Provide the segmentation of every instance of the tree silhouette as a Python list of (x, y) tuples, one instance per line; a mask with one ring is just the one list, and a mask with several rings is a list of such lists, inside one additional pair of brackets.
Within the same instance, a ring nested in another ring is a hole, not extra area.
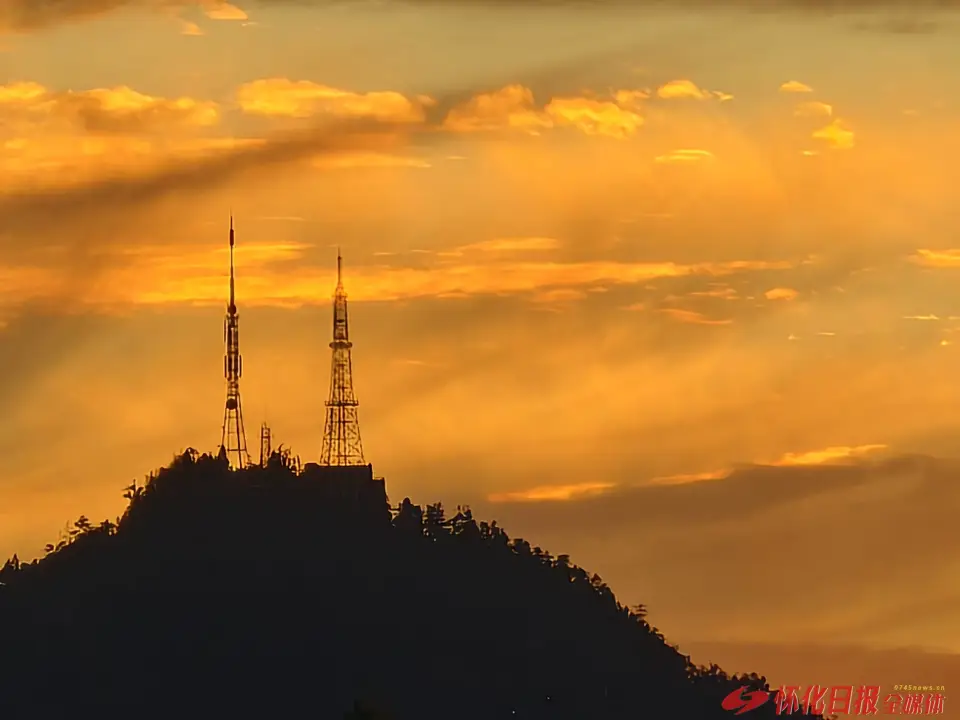
[[(25, 564), (14, 555), (0, 570), (0, 718), (92, 717), (108, 713), (134, 718), (217, 717), (426, 720), (628, 720), (649, 717), (731, 720), (721, 700), (740, 686), (770, 689), (759, 675), (729, 676), (716, 666), (697, 667), (649, 623), (646, 606), (624, 607), (601, 577), (506, 532), (494, 521), (477, 521), (465, 506), (448, 519), (441, 503), (419, 507), (406, 498), (391, 510), (381, 484), (352, 495), (337, 491), (339, 479), (318, 476), (279, 450), (266, 465), (234, 471), (221, 459), (189, 449), (163, 469), (124, 489), (128, 506), (119, 520), (94, 524), (82, 515), (42, 558)], [(773, 702), (751, 711), (751, 720), (767, 720), (776, 714)]]

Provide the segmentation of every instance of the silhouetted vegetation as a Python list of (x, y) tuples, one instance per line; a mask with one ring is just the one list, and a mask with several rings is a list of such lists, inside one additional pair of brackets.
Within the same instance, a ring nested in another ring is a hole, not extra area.
[[(494, 522), (478, 522), (465, 507), (448, 519), (441, 504), (421, 508), (405, 500), (391, 512), (386, 499), (348, 500), (326, 494), (319, 481), (284, 453), (275, 453), (266, 467), (232, 472), (222, 460), (190, 450), (146, 481), (126, 488), (129, 505), (119, 521), (93, 524), (83, 516), (38, 560), (26, 564), (12, 557), (0, 572), (0, 718), (112, 717), (131, 718), (382, 718), (420, 720), (675, 718), (682, 720), (731, 719), (720, 700), (739, 686), (766, 687), (762, 676), (728, 677), (719, 667), (696, 667), (647, 622), (645, 607), (624, 608), (601, 578), (524, 540), (510, 537)], [(773, 702), (750, 713), (751, 720), (774, 716)]]

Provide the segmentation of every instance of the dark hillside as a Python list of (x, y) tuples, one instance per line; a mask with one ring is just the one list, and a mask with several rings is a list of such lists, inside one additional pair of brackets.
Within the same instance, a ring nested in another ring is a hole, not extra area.
[[(31, 564), (9, 561), (0, 576), (0, 718), (110, 717), (129, 718), (308, 718), (341, 720), (358, 699), (378, 710), (374, 716), (399, 720), (486, 720), (530, 718), (585, 720), (660, 718), (691, 720), (734, 717), (720, 707), (723, 697), (741, 685), (763, 686), (763, 678), (730, 678), (717, 669), (695, 668), (638, 614), (621, 607), (600, 578), (505, 533), (494, 523), (476, 522), (467, 510), (448, 520), (439, 505), (422, 509), (406, 501), (392, 514), (385, 500), (332, 497), (324, 483), (275, 453), (268, 467), (231, 472), (221, 460), (189, 451), (129, 494), (130, 504), (120, 522), (92, 526), (81, 517), (72, 538)], [(748, 713), (751, 720), (774, 717), (774, 702)]]

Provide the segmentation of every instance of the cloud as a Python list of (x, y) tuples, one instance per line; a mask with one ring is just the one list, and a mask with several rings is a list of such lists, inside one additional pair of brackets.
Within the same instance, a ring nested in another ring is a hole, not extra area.
[(87, 19), (134, 4), (134, 0), (6, 0), (0, 7), (0, 32), (21, 32), (35, 30), (62, 23)]
[(727, 300), (734, 300), (739, 298), (739, 295), (735, 288), (727, 287), (718, 287), (710, 290), (696, 291), (688, 293), (689, 296), (696, 297), (705, 297), (722, 299)]
[(679, 149), (663, 155), (656, 156), (654, 161), (658, 163), (689, 163), (715, 159), (715, 156), (710, 151), (699, 149)]
[[(171, 5), (198, 6), (210, 12), (224, 14), (223, 19), (239, 19), (243, 11), (227, 3), (216, 0), (5, 0), (0, 6), (0, 32), (31, 32), (65, 23), (83, 21), (128, 7), (143, 7), (161, 11), (168, 10)], [(860, 12), (903, 8), (902, 0), (776, 0), (772, 3), (762, 0), (722, 0), (708, 3), (704, 0), (669, 0), (667, 4), (677, 9), (702, 11), (706, 8), (732, 7), (746, 11), (753, 9), (809, 12), (822, 14)], [(917, 32), (920, 27), (924, 32), (929, 24), (919, 19), (895, 19), (875, 27), (895, 32)], [(929, 10), (951, 10), (956, 8), (957, 0), (918, 0), (914, 5), (916, 11)], [(548, 8), (579, 4), (574, 0), (515, 0), (515, 6)], [(326, 8), (330, 0), (255, 0), (261, 6), (288, 5), (292, 2)], [(624, 6), (623, 0), (595, 0), (590, 3), (595, 12), (605, 7), (616, 8)], [(664, 4), (663, 0), (630, 0), (627, 4), (640, 8), (646, 7), (661, 8)], [(462, 5), (502, 5), (501, 0), (457, 0)], [(401, 0), (415, 4), (427, 2), (429, 0)]]
[(772, 288), (764, 293), (765, 297), (770, 300), (793, 300), (800, 294), (795, 290), (791, 288)]
[(793, 93), (806, 93), (813, 92), (812, 88), (804, 83), (792, 80), (783, 83), (780, 87), (780, 92)]
[(715, 96), (710, 91), (702, 90), (690, 80), (681, 79), (671, 81), (661, 86), (657, 90), (657, 96), (664, 99), (676, 99), (685, 98), (705, 100)]
[(541, 486), (521, 491), (490, 494), (487, 501), (494, 503), (527, 502), (558, 501), (567, 501), (586, 496), (594, 496), (605, 492), (613, 488), (612, 484), (607, 483), (585, 482), (585, 483), (550, 486)]
[(196, 23), (184, 20), (181, 20), (181, 34), (189, 36), (203, 36), (205, 33)]
[(433, 167), (431, 163), (421, 158), (407, 156), (368, 152), (357, 152), (337, 155), (322, 156), (312, 161), (315, 167), (330, 169), (368, 168), (387, 168), (391, 167), (402, 168), (428, 169)]
[(531, 299), (535, 304), (554, 306), (561, 306), (588, 297), (587, 291), (571, 288), (557, 288), (539, 292), (533, 295)]
[[(224, 138), (206, 139), (196, 147), (198, 155), (185, 162), (151, 167), (140, 173), (98, 177), (80, 184), (59, 186), (53, 189), (44, 187), (8, 192), (0, 197), (0, 210), (4, 217), (5, 230), (12, 237), (21, 236), (34, 238), (36, 247), (46, 238), (60, 237), (62, 231), (80, 226), (89, 221), (98, 224), (104, 212), (109, 211), (114, 222), (120, 222), (171, 195), (185, 195), (200, 189), (208, 191), (253, 171), (264, 173), (276, 167), (326, 155), (343, 155), (356, 152), (369, 152), (395, 147), (399, 136), (409, 128), (409, 123), (388, 123), (365, 119), (347, 118), (312, 128), (279, 134), (267, 140), (259, 138), (244, 139)], [(92, 239), (95, 233), (80, 235), (73, 233), (72, 251), (84, 256), (83, 269), (88, 275), (99, 262)], [(102, 233), (96, 235), (96, 244), (110, 243)], [(211, 145), (222, 150), (210, 153)]]
[(676, 485), (724, 479), (730, 475), (732, 470), (725, 469), (695, 473), (678, 474), (667, 476), (656, 477), (647, 482), (648, 484), (655, 485)]
[(642, 102), (649, 99), (652, 93), (648, 90), (629, 90), (623, 89), (616, 91), (613, 95), (615, 103), (623, 108), (636, 109), (642, 106)]
[(384, 121), (403, 122), (421, 122), (425, 119), (424, 105), (433, 102), (427, 98), (410, 99), (399, 93), (391, 91), (356, 93), (326, 86), (307, 81), (296, 81), (285, 78), (268, 78), (249, 82), (239, 87), (236, 94), (239, 105), (243, 111), (249, 114), (273, 117), (306, 118), (321, 115), (349, 118), (371, 118)]
[(443, 124), (445, 129), (455, 132), (489, 131), (510, 128), (534, 133), (542, 129), (553, 126), (550, 120), (534, 109), (534, 100), (532, 90), (520, 85), (510, 85), (493, 92), (478, 94), (450, 110)]
[(938, 321), (941, 319), (937, 316), (932, 314), (926, 315), (903, 316), (905, 317), (903, 319), (911, 320), (928, 321)]
[(811, 451), (785, 453), (777, 459), (757, 462), (752, 465), (744, 465), (739, 468), (723, 468), (702, 472), (656, 477), (650, 480), (645, 484), (658, 485), (676, 485), (726, 479), (739, 472), (745, 472), (745, 468), (754, 467), (801, 467), (817, 465), (841, 464), (859, 460), (877, 452), (888, 448), (881, 443), (857, 446), (833, 446)]
[(635, 133), (644, 123), (643, 118), (635, 112), (622, 108), (615, 103), (583, 98), (562, 98), (555, 98), (548, 103), (544, 111), (555, 127), (573, 127), (589, 135), (603, 135), (616, 138), (626, 138)]
[[(167, 98), (148, 95), (125, 86), (77, 91), (56, 91), (34, 82), (18, 82), (0, 86), (0, 172), (4, 172), (8, 194), (18, 189), (74, 186), (109, 173), (127, 176), (158, 166), (174, 158), (190, 160), (208, 153), (235, 150), (247, 140), (233, 138), (213, 137), (208, 134), (221, 122), (220, 108), (216, 103), (191, 97)], [(193, 34), (199, 30), (187, 24), (182, 30)]]
[(7, 125), (32, 127), (41, 122), (57, 122), (95, 133), (129, 133), (158, 128), (167, 129), (178, 126), (209, 127), (217, 124), (220, 119), (219, 109), (216, 103), (185, 97), (169, 99), (145, 95), (125, 86), (78, 91), (56, 92), (34, 82), (20, 82), (0, 86), (0, 117)]
[[(427, 297), (445, 297), (554, 292), (541, 298), (573, 300), (576, 290), (598, 284), (634, 284), (660, 278), (725, 275), (751, 270), (786, 268), (792, 263), (746, 262), (696, 264), (589, 262), (576, 263), (492, 261), (485, 262), (429, 265), (421, 268), (395, 267), (356, 268), (350, 272), (355, 286), (351, 291), (352, 301), (380, 301)], [(79, 307), (110, 312), (121, 307), (164, 304), (219, 304), (223, 298), (224, 249), (218, 246), (182, 245), (111, 249), (103, 247), (97, 255), (105, 265), (99, 282), (74, 298)], [(301, 260), (295, 277), (281, 263), (300, 258), (306, 246), (295, 243), (240, 245), (237, 251), (237, 265), (243, 267), (245, 305), (252, 306), (327, 304), (335, 278), (331, 267), (310, 267)], [(43, 268), (20, 266), (0, 267), (0, 276), (11, 277), (6, 293), (0, 295), (0, 310), (10, 310), (25, 302), (56, 298), (64, 285), (67, 268)], [(715, 321), (687, 311), (664, 311), (683, 323), (726, 324), (730, 321)]]
[(795, 109), (795, 115), (799, 117), (830, 117), (833, 113), (833, 107), (825, 103), (816, 101), (802, 102)]
[[(598, 571), (624, 603), (645, 602), (656, 625), (669, 628), (683, 649), (693, 640), (754, 642), (805, 643), (812, 637), (828, 638), (832, 644), (873, 643), (890, 647), (923, 646), (956, 647), (958, 633), (943, 628), (956, 628), (960, 616), (953, 576), (960, 554), (954, 523), (960, 504), (960, 464), (955, 460), (903, 455), (876, 459), (869, 454), (837, 462), (741, 467), (720, 480), (616, 488), (563, 503), (509, 503), (490, 509), (505, 528), (546, 548), (562, 547), (577, 563)], [(819, 584), (831, 592), (797, 597), (782, 592), (783, 563), (795, 568), (815, 567)], [(817, 682), (816, 662), (805, 665), (803, 677), (793, 676), (791, 682)], [(749, 547), (749, 573), (731, 573), (730, 568), (742, 565), (743, 547)], [(890, 567), (897, 567), (906, 582), (890, 585)], [(696, 592), (710, 586), (709, 614)], [(842, 549), (838, 562), (826, 561)], [(474, 502), (475, 514), (485, 510)]]
[(871, 444), (858, 446), (835, 446), (813, 451), (794, 453), (786, 453), (779, 459), (771, 463), (772, 466), (781, 467), (816, 465), (846, 461), (863, 457), (881, 450), (885, 450), (888, 446), (881, 444)]
[[(555, 97), (542, 108), (537, 108), (532, 90), (521, 85), (511, 85), (492, 92), (478, 94), (450, 110), (442, 124), (445, 129), (452, 132), (464, 132), (516, 130), (536, 135), (549, 128), (571, 127), (590, 135), (602, 135), (617, 138), (625, 138), (635, 133), (643, 124), (643, 117), (633, 110), (622, 107), (614, 102), (582, 97)], [(635, 91), (621, 91), (618, 97), (630, 107), (635, 107), (639, 96)]]
[(498, 238), (462, 246), (457, 251), (507, 252), (540, 251), (554, 250), (560, 247), (561, 243), (556, 238), (544, 237), (519, 237), (517, 238)]
[(840, 119), (836, 119), (827, 126), (816, 131), (812, 134), (812, 138), (826, 141), (833, 149), (851, 149), (854, 145), (854, 132), (844, 127)]
[(671, 308), (663, 308), (660, 312), (680, 322), (693, 324), (708, 325), (728, 325), (732, 323), (732, 319), (711, 319), (698, 312), (683, 309)]
[(947, 268), (960, 267), (960, 249), (931, 250), (929, 249), (918, 249), (915, 254), (909, 257), (910, 262), (928, 267)]
[(216, 20), (222, 20), (243, 21), (249, 19), (247, 13), (240, 8), (222, 0), (205, 0), (203, 3), (203, 9), (204, 13), (208, 18)]

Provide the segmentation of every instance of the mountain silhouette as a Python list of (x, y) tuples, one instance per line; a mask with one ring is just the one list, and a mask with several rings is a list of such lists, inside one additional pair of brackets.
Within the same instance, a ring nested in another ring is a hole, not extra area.
[[(84, 517), (41, 559), (22, 564), (15, 556), (0, 571), (0, 718), (200, 718), (458, 720), (530, 719), (587, 720), (662, 718), (709, 720), (736, 716), (720, 704), (736, 688), (769, 689), (763, 676), (730, 677), (719, 668), (695, 666), (648, 623), (644, 607), (624, 608), (600, 578), (519, 538), (512, 539), (494, 522), (478, 522), (464, 507), (448, 519), (440, 503), (421, 508), (406, 499), (393, 511), (368, 465), (353, 476), (310, 465), (303, 468), (286, 453), (274, 453), (265, 466), (233, 471), (223, 459), (189, 450), (140, 485), (127, 488), (128, 507), (121, 518), (96, 525)], [(772, 700), (745, 715), (750, 720), (774, 717)], [(704, 612), (709, 612), (708, 588), (704, 588)]]

